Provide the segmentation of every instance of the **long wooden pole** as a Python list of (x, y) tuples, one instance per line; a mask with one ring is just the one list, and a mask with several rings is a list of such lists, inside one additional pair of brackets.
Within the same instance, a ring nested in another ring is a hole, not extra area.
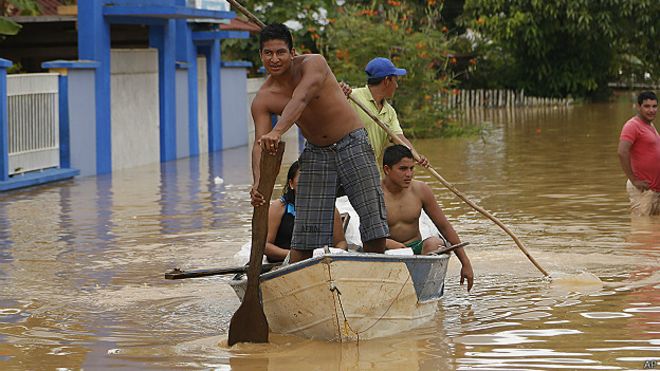
[(237, 1), (233, 0), (227, 0), (230, 4), (232, 6), (242, 13), (250, 20), (261, 28), (264, 28), (266, 25), (258, 18), (251, 13), (239, 3)]
[[(532, 263), (544, 276), (549, 277), (549, 275), (529, 253), (524, 245), (515, 234), (498, 219), (492, 215), (487, 211), (474, 203), (464, 195), (452, 184), (447, 181), (430, 165), (426, 169), (446, 187), (470, 206), (491, 220), (509, 235), (520, 249)], [(349, 96), (349, 99), (367, 114), (377, 124), (389, 135), (396, 144), (407, 145), (382, 122), (379, 118), (374, 115), (360, 102)], [(414, 153), (415, 160), (419, 161), (420, 159), (418, 155)]]
[[(532, 263), (544, 276), (549, 277), (549, 275), (529, 253), (526, 248), (516, 235), (500, 221), (486, 210), (475, 204), (466, 197), (452, 184), (447, 181), (429, 165), (426, 169), (441, 182), (446, 187), (455, 194), (462, 200), (479, 212), (491, 220), (509, 235), (520, 249)], [(381, 120), (370, 112), (366, 107), (351, 96), (348, 98), (357, 105), (361, 109), (392, 138), (395, 143), (405, 145), (398, 136), (393, 133)], [(235, 0), (228, 0), (230, 4), (262, 28), (266, 25), (252, 14)], [(419, 161), (419, 156), (415, 155), (415, 160)]]

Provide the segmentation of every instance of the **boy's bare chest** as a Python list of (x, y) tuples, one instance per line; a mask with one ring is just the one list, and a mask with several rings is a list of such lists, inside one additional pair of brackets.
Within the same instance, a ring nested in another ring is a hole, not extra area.
[(393, 195), (385, 192), (385, 202), (388, 215), (388, 220), (395, 220), (401, 222), (407, 222), (417, 220), (421, 213), (421, 201), (409, 190), (402, 195)]

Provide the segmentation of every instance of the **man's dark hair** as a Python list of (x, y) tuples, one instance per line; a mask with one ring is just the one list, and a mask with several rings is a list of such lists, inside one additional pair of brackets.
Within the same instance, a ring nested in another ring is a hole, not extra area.
[(272, 40), (282, 40), (286, 42), (290, 52), (293, 48), (293, 42), (291, 33), (287, 26), (283, 24), (278, 23), (274, 23), (268, 25), (261, 30), (260, 35), (260, 50), (262, 50), (265, 42)]
[(399, 162), (404, 158), (415, 159), (410, 149), (404, 145), (396, 144), (386, 148), (383, 155), (383, 166), (387, 166), (391, 167)]
[(640, 93), (637, 100), (639, 105), (643, 105), (641, 104), (646, 100), (655, 100), (657, 103), (658, 99), (655, 93), (651, 91), (646, 91), (641, 93)]
[(373, 78), (368, 78), (367, 80), (367, 84), (370, 86), (374, 86), (379, 84), (384, 80), (385, 80), (387, 76), (383, 77)]

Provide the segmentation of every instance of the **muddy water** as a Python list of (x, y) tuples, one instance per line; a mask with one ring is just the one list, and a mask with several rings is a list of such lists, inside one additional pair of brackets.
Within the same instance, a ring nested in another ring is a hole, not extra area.
[(472, 242), (468, 249), (477, 275), (474, 290), (469, 294), (458, 284), (456, 260), (452, 258), (446, 292), (435, 321), (425, 327), (394, 337), (352, 344), (337, 344), (273, 335), (269, 345), (241, 345), (229, 350), (225, 345), (228, 322), (239, 303), (227, 285), (228, 276), (169, 282), (162, 278), (164, 271), (176, 266), (189, 269), (235, 265), (232, 256), (249, 237), (251, 212), (247, 197), (249, 180), (247, 148), (232, 149), (213, 156), (117, 172), (111, 177), (94, 177), (0, 194), (0, 370), (135, 370), (211, 369), (224, 370), (470, 370), (474, 369), (525, 370), (583, 369), (590, 370), (644, 369), (645, 364), (660, 367), (660, 217), (631, 219), (616, 154), (618, 133), (623, 122), (633, 113), (630, 102), (616, 104), (471, 113), (471, 119), (489, 122), (489, 132), (482, 137), (415, 141), (418, 150), (428, 156), (438, 172), (470, 198), (502, 220), (527, 246), (530, 252), (555, 279), (547, 283), (504, 232), (445, 190), (437, 180), (419, 171), (417, 177), (429, 182), (463, 240)]

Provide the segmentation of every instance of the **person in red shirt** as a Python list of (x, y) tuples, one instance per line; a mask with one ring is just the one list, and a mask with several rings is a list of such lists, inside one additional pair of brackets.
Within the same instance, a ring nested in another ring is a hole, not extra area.
[(643, 92), (638, 96), (637, 107), (639, 113), (626, 122), (621, 131), (618, 149), (618, 155), (622, 168), (628, 179), (627, 188), (631, 203), (631, 212), (635, 215), (660, 215), (660, 136), (653, 123), (657, 115), (658, 99), (654, 92)]

